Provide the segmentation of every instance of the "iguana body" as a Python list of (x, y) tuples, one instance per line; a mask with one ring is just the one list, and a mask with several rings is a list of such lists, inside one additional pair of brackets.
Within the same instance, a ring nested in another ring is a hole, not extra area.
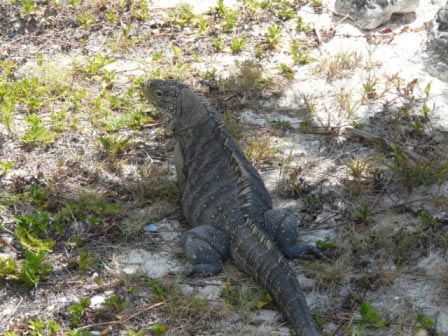
[(319, 335), (294, 272), (284, 255), (288, 257), (305, 257), (309, 254), (321, 255), (320, 251), (308, 245), (297, 244), (297, 225), (291, 213), (285, 209), (272, 209), (272, 200), (259, 175), (251, 165), (230, 135), (218, 114), (203, 97), (193, 92), (181, 82), (153, 80), (145, 83), (143, 87), (145, 96), (159, 107), (165, 114), (176, 139), (175, 162), (179, 187), (182, 193), (181, 201), (183, 212), (189, 223), (194, 227), (185, 234), (184, 247), (187, 258), (193, 266), (193, 273), (206, 276), (216, 274), (222, 270), (222, 263), (231, 257), (242, 270), (268, 289), (274, 299), (286, 314), (297, 335)]

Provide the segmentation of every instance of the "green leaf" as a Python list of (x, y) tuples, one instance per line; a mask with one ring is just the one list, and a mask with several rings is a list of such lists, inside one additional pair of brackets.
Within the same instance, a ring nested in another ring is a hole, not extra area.
[(362, 317), (360, 323), (362, 326), (371, 325), (381, 329), (385, 329), (385, 324), (384, 320), (381, 319), (379, 314), (376, 310), (372, 305), (365, 301), (361, 304), (360, 309), (360, 313)]

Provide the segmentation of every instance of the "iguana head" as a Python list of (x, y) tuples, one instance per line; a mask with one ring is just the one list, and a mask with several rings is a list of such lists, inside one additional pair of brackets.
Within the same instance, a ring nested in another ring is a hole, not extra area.
[(197, 100), (194, 94), (186, 84), (173, 80), (147, 80), (142, 86), (143, 91), (146, 98), (160, 109), (166, 119), (168, 120), (170, 128), (174, 130), (175, 132), (181, 129), (185, 129), (197, 123), (202, 117), (197, 106)]

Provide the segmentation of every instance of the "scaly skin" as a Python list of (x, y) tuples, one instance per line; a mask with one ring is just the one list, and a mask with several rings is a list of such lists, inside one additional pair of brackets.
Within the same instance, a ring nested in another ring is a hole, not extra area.
[(304, 295), (293, 270), (285, 257), (308, 257), (312, 255), (324, 258), (321, 252), (312, 246), (296, 243), (297, 233), (297, 225), (292, 215), (285, 209), (272, 209), (272, 200), (260, 176), (248, 161), (231, 136), (217, 113), (202, 96), (195, 94), (185, 85), (176, 81), (151, 80), (144, 83), (143, 88), (145, 96), (163, 111), (176, 139), (175, 162), (179, 187), (182, 193), (182, 207), (185, 217), (194, 228), (188, 231), (184, 238), (184, 246), (186, 255), (193, 267), (192, 273), (204, 276), (216, 274), (222, 270), (222, 263), (231, 257), (242, 270), (268, 289), (275, 301), (283, 310), (297, 335), (313, 336), (320, 335), (315, 326)]

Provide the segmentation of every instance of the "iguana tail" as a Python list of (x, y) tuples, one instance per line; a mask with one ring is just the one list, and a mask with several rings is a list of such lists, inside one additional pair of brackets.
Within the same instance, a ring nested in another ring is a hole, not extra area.
[(246, 217), (246, 225), (238, 227), (232, 235), (231, 241), (233, 257), (237, 265), (245, 272), (268, 289), (274, 300), (285, 313), (297, 336), (301, 335), (306, 336), (319, 336), (304, 295), (294, 271), (290, 266), (287, 260), (277, 248), (269, 237), (263, 232), (255, 226), (250, 217)]

